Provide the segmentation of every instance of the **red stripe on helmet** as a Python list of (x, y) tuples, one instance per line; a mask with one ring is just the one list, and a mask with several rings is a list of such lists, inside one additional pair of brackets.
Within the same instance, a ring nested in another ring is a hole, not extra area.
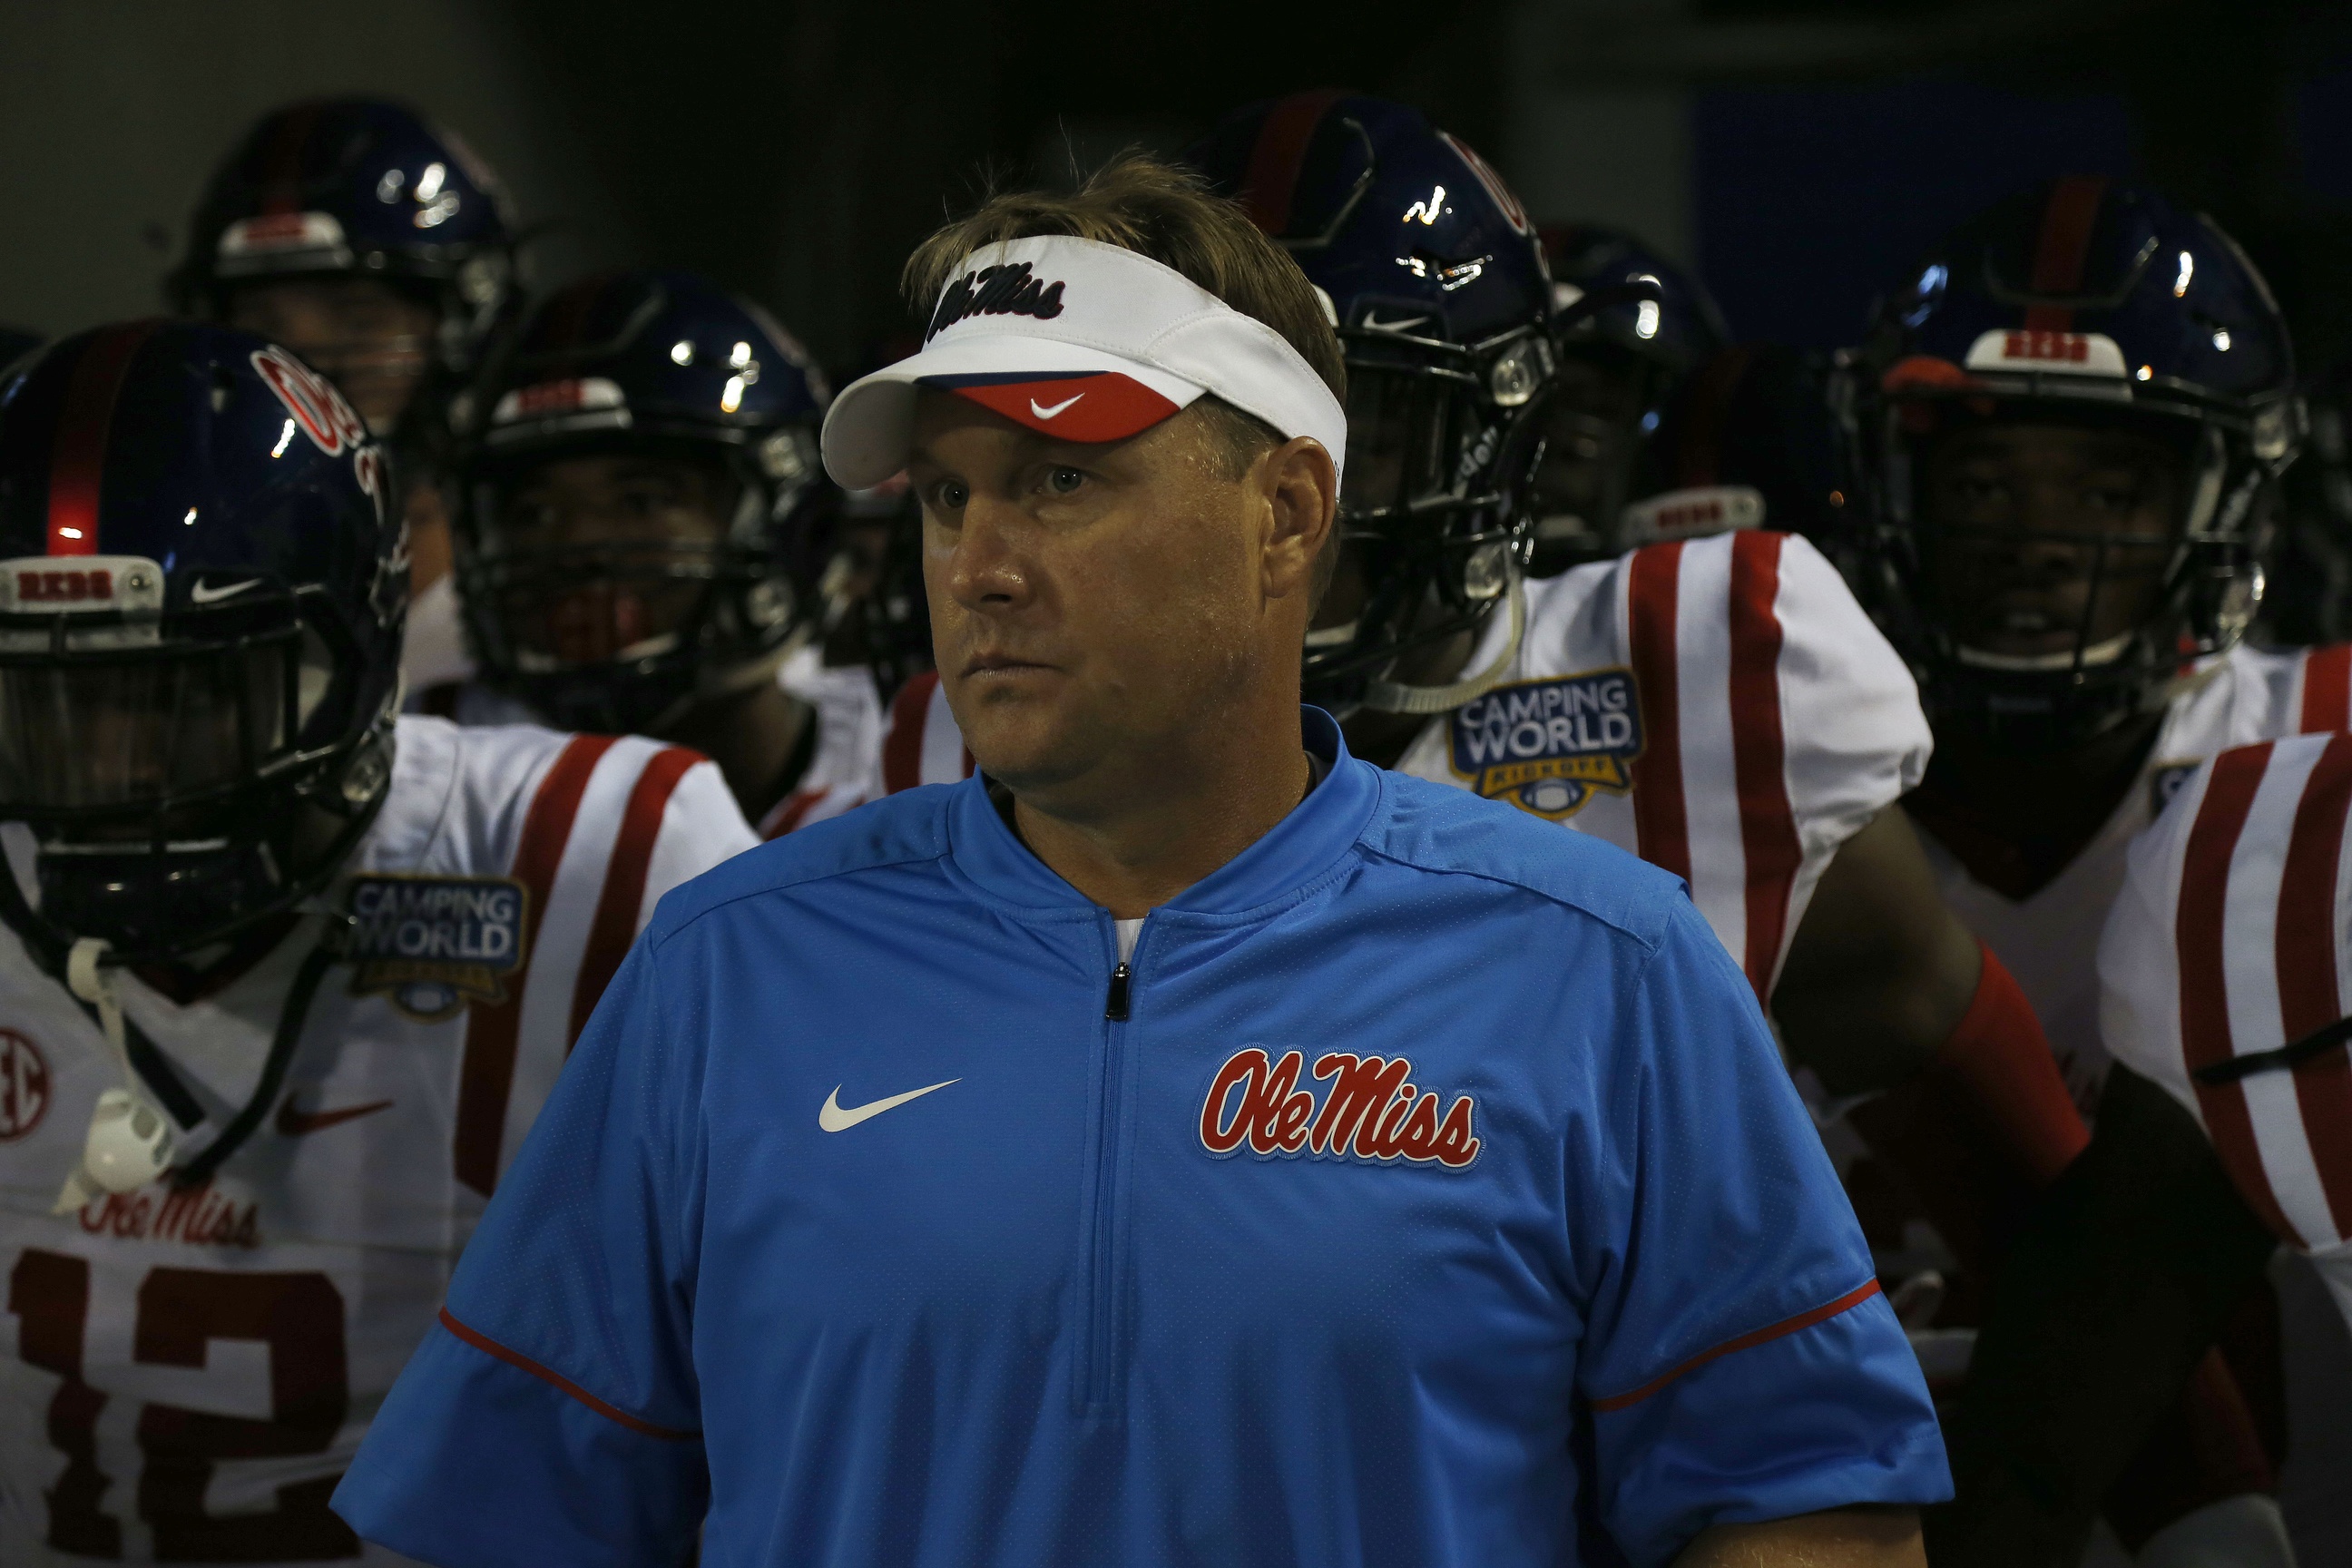
[(53, 444), (48, 491), (47, 552), (51, 555), (96, 554), (104, 462), (114, 408), (132, 358), (157, 323), (148, 320), (100, 331), (83, 348), (70, 375)]
[[(2028, 289), (2035, 296), (2071, 296), (2080, 292), (2092, 230), (2109, 182), (2103, 176), (2070, 176), (2054, 181), (2045, 204)], [(2032, 331), (2068, 331), (2074, 327), (2072, 305), (2038, 304), (2027, 307), (2023, 326)]]
[(324, 106), (319, 101), (310, 101), (289, 108), (281, 116), (261, 160), (261, 213), (267, 215), (292, 214), (302, 210), (302, 156)]
[(1328, 110), (1344, 94), (1339, 90), (1327, 89), (1294, 94), (1274, 104), (1263, 121), (1248, 159), (1240, 197), (1248, 215), (1261, 231), (1279, 237), (1289, 226), (1297, 185), (1308, 143)]

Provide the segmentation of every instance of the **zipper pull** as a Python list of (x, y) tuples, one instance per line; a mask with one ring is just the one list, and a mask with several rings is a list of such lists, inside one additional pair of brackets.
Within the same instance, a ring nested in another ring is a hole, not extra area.
[(1110, 978), (1105, 1016), (1108, 1021), (1123, 1022), (1129, 1018), (1129, 989), (1130, 967), (1128, 962), (1122, 960), (1116, 967)]

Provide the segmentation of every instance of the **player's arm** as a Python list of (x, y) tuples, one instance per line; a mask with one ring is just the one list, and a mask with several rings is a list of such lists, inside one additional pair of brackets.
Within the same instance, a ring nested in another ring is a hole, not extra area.
[(1745, 978), (1693, 907), (1681, 903), (1642, 977), (1598, 1101), (1610, 1116), (1575, 1185), (1606, 1208), (1573, 1220), (1578, 1276), (1592, 1279), (1579, 1376), (1591, 1416), (1592, 1492), (1602, 1524), (1633, 1562), (1670, 1562), (1718, 1527), (1779, 1525), (1750, 1539), (1800, 1541), (1811, 1526), (1784, 1522), (1861, 1505), (1904, 1509), (1948, 1495), (1940, 1436), (1919, 1367), (1874, 1279), (1870, 1256), (1819, 1139), (1793, 1089)]
[(2210, 1144), (2188, 1111), (2157, 1085), (2119, 1065), (2111, 1069), (2090, 1148), (2053, 1187), (2014, 1241), (1975, 1352), (1962, 1406), (1949, 1431), (1958, 1498), (1927, 1519), (1937, 1564), (2016, 1567), (2077, 1563), (2099, 1505), (2158, 1417), (2178, 1396), (2228, 1313), (2260, 1276), (2277, 1242), (2239, 1195)]
[(1676, 1568), (1924, 1568), (1927, 1562), (1916, 1512), (1909, 1510), (1856, 1508), (1832, 1510), (1754, 1524), (1712, 1526), (1701, 1534), (1677, 1561)]
[(2036, 1016), (2011, 975), (1942, 902), (1934, 875), (1906, 813), (1889, 806), (1838, 850), (1802, 919), (1772, 1003), (1790, 1054), (1840, 1095), (1889, 1090), (1851, 1119), (1878, 1154), (1906, 1173), (1928, 1204), (1931, 1216), (1968, 1263), (1990, 1268), (1998, 1254), (1993, 1220), (2057, 1177), (2089, 1139)]
[(1772, 996), (1772, 1012), (1792, 1057), (1815, 1071), (1832, 1092), (1846, 1096), (1890, 1088), (1923, 1069), (1965, 1016), (1981, 980), (1979, 943), (1943, 902), (1930, 866), (1904, 810), (1889, 806), (1837, 849), (1801, 919)]

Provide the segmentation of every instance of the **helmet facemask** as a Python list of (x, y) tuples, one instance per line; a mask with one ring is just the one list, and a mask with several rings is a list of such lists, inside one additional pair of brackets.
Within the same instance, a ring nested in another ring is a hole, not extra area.
[(1922, 671), (1926, 699), (1939, 725), (1963, 724), (1999, 750), (2035, 752), (2076, 745), (2162, 703), (2192, 660), (2233, 646), (2251, 620), (2262, 590), (2258, 556), (2273, 476), (2221, 417), (2172, 410), (2102, 406), (2084, 397), (2001, 397), (1956, 388), (1894, 392), (1874, 405), (1882, 584), (1892, 631)]
[[(37, 846), (37, 909), (16, 911), (57, 938), (99, 937), (131, 962), (185, 959), (292, 908), (331, 878), (379, 805), (388, 773), (390, 703), (351, 742), (354, 707), (364, 701), (356, 652), (320, 595), (259, 585), (232, 601), (162, 615), (143, 609), (46, 614), (20, 602), (0, 616), (0, 817), (26, 824)], [(152, 570), (152, 563), (128, 563), (125, 576)], [(13, 878), (0, 896), (23, 901)]]
[(1539, 325), (1471, 348), (1362, 329), (1340, 331), (1348, 359), (1349, 453), (1338, 521), (1343, 556), (1338, 582), (1307, 638), (1304, 671), (1307, 699), (1347, 715), (1417, 654), (1478, 629), (1524, 567), (1527, 544), (1526, 484), (1540, 452), (1540, 413), (1552, 374), (1551, 345)]
[(799, 616), (792, 570), (772, 551), (773, 518), (799, 505), (807, 486), (778, 482), (739, 448), (718, 453), (709, 444), (641, 442), (623, 445), (609, 438), (515, 456), (483, 466), (469, 490), (469, 526), (459, 563), (468, 624), (490, 677), (563, 727), (609, 732), (659, 731), (698, 699), (752, 687), (773, 676)]

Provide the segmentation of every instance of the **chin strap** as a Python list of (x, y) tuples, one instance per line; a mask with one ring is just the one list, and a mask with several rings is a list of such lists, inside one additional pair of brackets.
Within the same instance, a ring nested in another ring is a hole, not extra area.
[(175, 1141), (169, 1121), (144, 1096), (128, 1048), (123, 1015), (104, 960), (110, 946), (102, 940), (84, 937), (74, 942), (67, 959), (67, 984), (73, 995), (96, 1009), (101, 1031), (121, 1076), (121, 1087), (102, 1091), (95, 1106), (80, 1160), (63, 1184), (52, 1214), (71, 1214), (103, 1194), (123, 1194), (138, 1190), (169, 1168)]
[(1515, 561), (1507, 568), (1507, 595), (1510, 618), (1508, 637), (1496, 659), (1482, 672), (1449, 685), (1432, 687), (1409, 685), (1377, 678), (1369, 684), (1361, 706), (1378, 711), (1423, 716), (1444, 713), (1486, 693), (1503, 681), (1518, 657), (1526, 627), (1526, 606), (1521, 574)]

